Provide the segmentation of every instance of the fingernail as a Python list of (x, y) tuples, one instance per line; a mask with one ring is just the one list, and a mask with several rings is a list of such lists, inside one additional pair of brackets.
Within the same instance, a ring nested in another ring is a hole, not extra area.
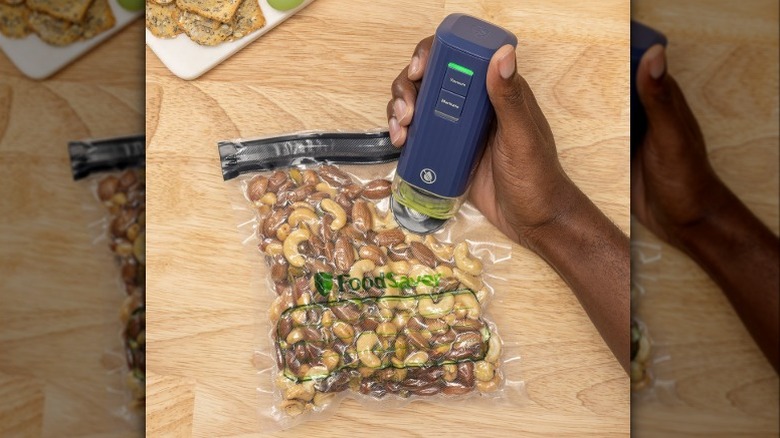
[(393, 108), (397, 120), (403, 120), (406, 115), (407, 111), (407, 105), (403, 99), (397, 98), (394, 103)]
[(647, 51), (645, 56), (648, 58), (649, 66), (649, 73), (653, 79), (657, 80), (663, 76), (665, 72), (666, 66), (665, 51), (663, 46), (659, 44), (656, 44)]
[(412, 59), (409, 68), (409, 73), (410, 75), (415, 74), (418, 72), (420, 64), (419, 58), (415, 55)]
[(501, 50), (507, 53), (499, 55), (500, 57), (498, 63), (499, 72), (502, 78), (507, 79), (513, 76), (516, 68), (516, 57), (514, 49), (512, 46), (504, 46)]
[(393, 143), (397, 140), (400, 133), (400, 126), (396, 118), (395, 117), (391, 117), (388, 124), (391, 142)]

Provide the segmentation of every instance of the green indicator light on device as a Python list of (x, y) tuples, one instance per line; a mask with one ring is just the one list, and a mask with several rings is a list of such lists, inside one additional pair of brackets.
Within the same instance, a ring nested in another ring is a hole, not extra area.
[(471, 76), (475, 75), (473, 71), (465, 67), (460, 65), (453, 62), (448, 63), (448, 67), (460, 72), (461, 72), (470, 76)]

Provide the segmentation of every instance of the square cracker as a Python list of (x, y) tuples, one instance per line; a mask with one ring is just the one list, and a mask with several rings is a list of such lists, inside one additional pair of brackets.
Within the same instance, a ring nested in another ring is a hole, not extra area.
[(33, 10), (45, 13), (57, 18), (76, 23), (82, 22), (90, 5), (92, 4), (93, 0), (27, 0), (27, 5)]
[(192, 12), (205, 17), (225, 23), (231, 22), (242, 0), (176, 0), (176, 3), (179, 8)]
[(80, 37), (82, 29), (77, 25), (65, 20), (60, 19), (44, 13), (34, 11), (29, 15), (28, 26), (45, 42), (57, 46), (62, 46), (70, 44), (78, 40)]
[(29, 31), (27, 24), (29, 13), (29, 9), (24, 5), (9, 5), (4, 3), (0, 3), (0, 33), (10, 38), (21, 38), (27, 35)]
[(158, 2), (146, 1), (146, 26), (152, 34), (160, 38), (172, 38), (180, 34), (181, 30), (178, 25), (178, 9), (174, 3), (168, 4), (161, 4)]
[(84, 39), (89, 39), (111, 28), (115, 25), (115, 18), (108, 2), (108, 0), (95, 0), (87, 12), (84, 22), (81, 26), (83, 28), (82, 37)]
[(265, 19), (257, 0), (243, 0), (237, 12), (233, 22), (233, 30), (232, 39), (239, 39), (261, 28), (265, 25)]

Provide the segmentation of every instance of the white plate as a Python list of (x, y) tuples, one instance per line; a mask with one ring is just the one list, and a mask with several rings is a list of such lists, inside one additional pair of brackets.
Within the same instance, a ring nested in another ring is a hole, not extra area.
[(116, 22), (112, 28), (91, 39), (74, 43), (63, 47), (53, 46), (42, 41), (37, 35), (31, 34), (22, 39), (12, 39), (0, 34), (0, 48), (21, 72), (33, 79), (44, 79), (50, 76), (113, 35), (135, 19), (143, 15), (143, 11), (129, 11), (120, 6), (116, 0), (109, 0)]
[(190, 40), (184, 33), (172, 39), (166, 39), (155, 37), (147, 28), (146, 33), (146, 43), (173, 74), (185, 80), (193, 80), (205, 73), (237, 52), (312, 2), (314, 0), (305, 0), (300, 6), (288, 11), (279, 11), (271, 7), (266, 0), (258, 0), (266, 21), (264, 27), (238, 40), (224, 43), (214, 46), (202, 46)]

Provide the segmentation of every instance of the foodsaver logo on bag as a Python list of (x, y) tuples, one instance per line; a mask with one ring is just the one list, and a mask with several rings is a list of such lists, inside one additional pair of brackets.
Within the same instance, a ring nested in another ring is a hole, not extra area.
[[(420, 284), (432, 287), (438, 286), (442, 275), (439, 273), (432, 275), (421, 275), (413, 278), (406, 275), (399, 275), (392, 272), (388, 272), (372, 278), (370, 277), (358, 278), (349, 276), (345, 274), (341, 274), (335, 277), (339, 293), (348, 290), (367, 290), (373, 287), (380, 289), (386, 289), (387, 287), (400, 288), (406, 288), (415, 287)], [(333, 290), (334, 282), (334, 274), (327, 272), (316, 272), (314, 278), (315, 287), (321, 295), (326, 296)]]

